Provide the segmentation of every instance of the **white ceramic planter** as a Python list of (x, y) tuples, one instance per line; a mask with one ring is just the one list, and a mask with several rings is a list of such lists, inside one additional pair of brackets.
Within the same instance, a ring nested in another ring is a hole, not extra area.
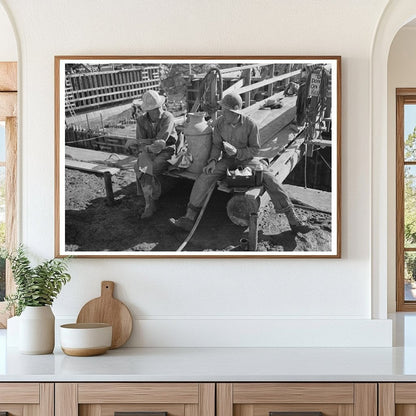
[(55, 318), (50, 306), (34, 306), (36, 307), (27, 306), (25, 308), (20, 316), (19, 323), (19, 351), (24, 354), (48, 354), (53, 352), (55, 337)]

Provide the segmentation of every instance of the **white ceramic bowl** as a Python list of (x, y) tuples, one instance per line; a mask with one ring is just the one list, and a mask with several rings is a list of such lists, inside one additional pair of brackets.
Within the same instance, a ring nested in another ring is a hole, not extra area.
[(105, 323), (72, 323), (70, 324), (65, 324), (60, 326), (60, 334), (61, 348), (65, 354), (75, 356), (89, 356), (102, 354), (110, 348), (112, 339), (112, 326)]

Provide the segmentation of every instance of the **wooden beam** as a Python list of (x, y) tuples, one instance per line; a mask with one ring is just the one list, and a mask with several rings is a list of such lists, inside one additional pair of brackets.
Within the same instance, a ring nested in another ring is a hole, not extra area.
[(17, 62), (0, 62), (0, 91), (5, 92), (17, 92)]
[[(280, 183), (284, 183), (283, 182), (291, 172), (300, 160), (304, 157), (305, 151), (305, 146), (303, 146), (304, 141), (304, 137), (300, 137), (294, 140), (294, 141), (284, 152), (269, 168), (269, 169), (277, 178)], [(260, 209), (266, 205), (270, 200), (270, 195), (266, 192), (261, 193), (256, 196), (260, 198)]]
[(242, 87), (240, 90), (236, 91), (237, 93), (242, 94), (252, 90), (257, 89), (275, 82), (290, 78), (297, 75), (298, 74), (300, 74), (301, 70), (296, 70), (298, 71), (295, 71), (264, 80), (250, 85)]
[(245, 80), (241, 79), (239, 80), (231, 86), (225, 90), (223, 92), (223, 96), (224, 96), (230, 93), (234, 92), (238, 92), (238, 90), (244, 85), (244, 81)]
[(69, 159), (65, 159), (65, 167), (67, 168), (74, 169), (87, 172), (88, 173), (92, 173), (102, 175), (106, 172), (110, 173), (112, 175), (116, 174), (121, 170), (118, 168), (109, 167), (102, 164), (91, 163), (73, 160)]
[[(244, 78), (244, 85), (245, 87), (250, 86), (251, 86), (251, 69), (249, 69), (244, 71), (243, 80)], [(244, 93), (244, 105), (245, 107), (249, 107), (251, 104), (251, 91), (252, 89), (251, 88)], [(241, 91), (244, 87), (240, 89), (240, 90)], [(235, 91), (235, 92), (239, 92), (239, 91)]]
[(15, 92), (0, 92), (0, 121), (5, 121), (7, 117), (16, 117), (17, 113), (17, 93)]
[(304, 155), (305, 149), (303, 145), (304, 141), (304, 137), (300, 137), (294, 140), (294, 141), (272, 165), (269, 169), (276, 176), (278, 180), (282, 183), (301, 159)]
[[(284, 98), (284, 96), (283, 92), (280, 92), (273, 95), (255, 103), (250, 106), (243, 109), (241, 111), (242, 114), (247, 115), (259, 109), (269, 100), (277, 100), (283, 98)], [(240, 93), (237, 89), (235, 92)]]

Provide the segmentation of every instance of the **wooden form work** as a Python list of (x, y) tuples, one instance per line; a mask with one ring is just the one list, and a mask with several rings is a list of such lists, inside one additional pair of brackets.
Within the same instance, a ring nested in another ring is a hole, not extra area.
[(66, 82), (65, 87), (66, 94), (65, 111), (71, 114), (79, 110), (84, 111), (104, 105), (121, 103), (136, 98), (148, 90), (160, 88), (160, 75), (158, 66), (147, 66), (145, 67), (137, 67), (129, 69), (106, 71), (66, 74), (65, 78)]

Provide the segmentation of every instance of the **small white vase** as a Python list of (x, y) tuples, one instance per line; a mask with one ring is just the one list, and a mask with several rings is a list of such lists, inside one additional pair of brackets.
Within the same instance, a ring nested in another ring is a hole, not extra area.
[(19, 352), (26, 354), (48, 354), (53, 352), (55, 339), (55, 318), (50, 306), (26, 306), (21, 315), (19, 321)]

